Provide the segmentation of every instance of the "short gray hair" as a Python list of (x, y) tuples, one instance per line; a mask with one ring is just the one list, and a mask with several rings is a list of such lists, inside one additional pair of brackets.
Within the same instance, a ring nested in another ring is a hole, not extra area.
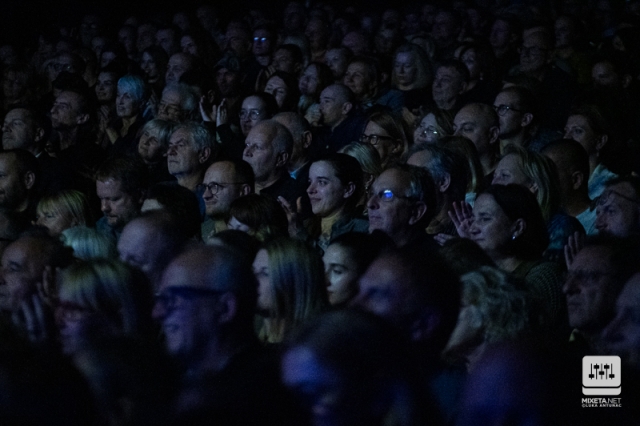
[(190, 141), (194, 146), (197, 151), (201, 151), (202, 149), (209, 148), (212, 150), (212, 156), (216, 147), (214, 138), (209, 130), (202, 124), (193, 121), (189, 121), (178, 125), (174, 128), (172, 134), (179, 130), (185, 130), (189, 135)]

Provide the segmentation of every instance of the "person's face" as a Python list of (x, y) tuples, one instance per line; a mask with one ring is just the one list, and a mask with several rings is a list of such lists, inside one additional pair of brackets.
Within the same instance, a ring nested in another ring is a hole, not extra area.
[(313, 417), (313, 424), (317, 426), (326, 425), (344, 425), (361, 423), (348, 421), (349, 414), (355, 414), (352, 407), (345, 407), (345, 399), (347, 392), (345, 388), (344, 379), (337, 374), (335, 368), (331, 368), (321, 361), (311, 349), (299, 346), (291, 349), (284, 353), (281, 367), (283, 384), (297, 395), (302, 396), (307, 408)]
[(145, 163), (155, 163), (162, 160), (166, 152), (166, 151), (159, 141), (157, 132), (150, 130), (145, 130), (141, 136), (138, 145), (138, 152), (140, 156)]
[(331, 305), (338, 305), (343, 304), (350, 300), (357, 292), (357, 280), (359, 276), (356, 262), (350, 254), (350, 251), (339, 244), (331, 244), (324, 252), (323, 259), (328, 298)]
[(306, 68), (301, 77), (299, 83), (299, 89), (302, 95), (308, 95), (313, 96), (317, 93), (318, 89), (319, 82), (317, 69), (315, 65), (311, 65)]
[(216, 83), (220, 92), (223, 97), (233, 96), (238, 88), (240, 82), (238, 74), (226, 68), (220, 68), (216, 73)]
[(165, 79), (167, 84), (174, 83), (178, 83), (181, 76), (191, 68), (190, 62), (184, 54), (177, 53), (179, 54), (172, 55), (168, 63), (167, 70), (165, 75)]
[(146, 51), (142, 56), (142, 60), (140, 65), (142, 70), (143, 70), (149, 80), (154, 80), (160, 76), (160, 72), (155, 61), (151, 55)]
[(43, 270), (45, 266), (42, 259), (35, 255), (37, 251), (36, 242), (28, 238), (22, 238), (8, 245), (2, 255), (2, 269), (0, 272), (0, 310), (7, 312), (15, 312), (19, 309), (22, 302), (27, 300), (28, 297), (36, 291), (36, 283), (42, 279)]
[(414, 84), (417, 76), (417, 68), (415, 55), (410, 52), (401, 52), (396, 55), (394, 66), (394, 71), (400, 88), (407, 88)]
[(158, 113), (157, 118), (176, 123), (182, 121), (183, 111), (181, 106), (182, 100), (179, 92), (175, 91), (167, 91), (163, 93), (160, 103), (158, 106)]
[(148, 24), (143, 24), (138, 27), (137, 42), (136, 40), (137, 50), (141, 52), (155, 44), (155, 35), (156, 33), (152, 25)]
[(53, 236), (58, 236), (65, 230), (77, 225), (77, 223), (73, 217), (68, 212), (64, 212), (58, 209), (44, 210), (38, 209), (36, 216), (36, 225), (43, 226), (47, 228), (50, 235)]
[(416, 129), (414, 133), (414, 139), (416, 143), (427, 143), (431, 144), (436, 143), (440, 136), (438, 132), (438, 125), (434, 114), (429, 113), (421, 120), (420, 124)]
[(128, 54), (135, 52), (135, 47), (136, 37), (133, 31), (127, 28), (121, 28), (118, 33), (118, 41), (123, 45), (125, 49)]
[(539, 72), (544, 68), (548, 61), (548, 56), (549, 48), (539, 36), (534, 33), (528, 37), (524, 38), (520, 53), (520, 70), (524, 73), (535, 73)]
[(499, 136), (502, 138), (507, 138), (515, 136), (524, 129), (522, 128), (523, 113), (520, 109), (517, 94), (510, 92), (500, 92), (496, 97), (494, 104), (494, 108), (498, 108), (503, 105), (509, 107), (503, 115), (498, 114), (499, 122)]
[(333, 87), (329, 86), (322, 91), (320, 97), (320, 111), (322, 116), (322, 120), (325, 125), (332, 127), (340, 123), (344, 118), (344, 108), (345, 102), (337, 91)]
[(615, 71), (615, 70), (611, 63), (607, 62), (598, 62), (593, 66), (592, 71), (592, 78), (594, 86), (604, 88), (611, 88), (609, 89), (617, 88), (621, 86), (619, 75)]
[[(373, 183), (371, 187), (371, 195), (367, 202), (367, 207), (369, 219), (369, 231), (372, 232), (377, 229), (381, 230), (392, 238), (412, 225), (413, 209), (411, 201), (406, 198), (409, 191), (409, 181), (407, 176), (403, 173), (396, 169), (390, 169), (383, 172)], [(390, 190), (393, 195), (387, 193), (392, 196), (380, 196), (379, 194)]]
[(242, 58), (246, 56), (251, 50), (252, 45), (246, 34), (240, 29), (231, 27), (227, 30), (225, 38), (226, 38), (226, 44), (227, 48), (236, 53), (236, 55)]
[(432, 36), (437, 44), (441, 44), (453, 41), (455, 36), (455, 24), (452, 16), (448, 13), (444, 12), (439, 12), (435, 17), (432, 29)]
[(378, 316), (389, 320), (398, 325), (405, 325), (407, 311), (411, 305), (410, 300), (412, 296), (409, 286), (409, 278), (405, 267), (398, 262), (394, 257), (382, 256), (373, 261), (367, 270), (360, 278), (358, 295), (352, 300), (352, 305), (361, 308)]
[(0, 208), (12, 210), (19, 208), (27, 200), (27, 189), (26, 182), (23, 180), (18, 172), (16, 163), (11, 155), (0, 155)]
[(478, 80), (480, 77), (481, 71), (479, 62), (477, 58), (477, 52), (473, 49), (468, 49), (461, 55), (460, 59), (465, 65), (469, 71), (470, 76), (470, 80)]
[(348, 65), (346, 56), (338, 49), (332, 49), (327, 52), (325, 56), (325, 62), (331, 70), (335, 79), (337, 80), (342, 79), (346, 71)]
[(631, 185), (625, 181), (617, 184), (608, 186), (600, 197), (596, 206), (596, 221), (595, 225), (598, 233), (604, 235), (624, 238), (640, 234), (640, 201), (637, 197)]
[(267, 131), (262, 126), (257, 126), (248, 133), (246, 140), (246, 146), (243, 155), (243, 160), (250, 164), (254, 172), (256, 182), (262, 182), (269, 179), (273, 176), (280, 161), (281, 153), (277, 151)]
[(92, 51), (96, 54), (96, 58), (101, 58), (101, 55), (104, 48), (107, 42), (106, 38), (98, 36), (92, 39), (91, 44)]
[(336, 175), (335, 170), (330, 163), (319, 161), (312, 164), (309, 170), (309, 185), (307, 190), (313, 213), (320, 217), (327, 217), (336, 214), (343, 208), (347, 198), (351, 195), (353, 189), (348, 186), (343, 185)]
[(432, 90), (434, 101), (438, 104), (452, 103), (463, 91), (465, 85), (462, 78), (454, 68), (448, 67), (441, 67), (437, 69), (437, 71), (432, 86)]
[(56, 99), (51, 110), (51, 118), (52, 128), (56, 130), (71, 129), (76, 127), (86, 121), (85, 114), (81, 115), (79, 111), (79, 95), (73, 92), (61, 92)]
[(268, 80), (264, 90), (264, 92), (268, 93), (274, 96), (275, 99), (279, 108), (282, 108), (284, 102), (288, 94), (289, 90), (283, 79), (277, 76), (273, 76)]
[(175, 32), (171, 29), (162, 29), (156, 32), (155, 39), (156, 45), (160, 46), (168, 55), (172, 55), (177, 50), (175, 44)]
[(36, 136), (36, 131), (35, 124), (29, 115), (28, 111), (24, 109), (18, 108), (9, 111), (4, 118), (4, 123), (2, 129), (2, 147), (6, 150), (18, 148), (29, 148), (33, 143)]
[(556, 20), (554, 27), (555, 36), (556, 42), (556, 48), (562, 48), (569, 47), (573, 43), (574, 33), (574, 29), (569, 19), (561, 17)]
[(307, 25), (305, 31), (305, 36), (308, 38), (310, 46), (312, 50), (320, 50), (326, 48), (327, 36), (327, 31), (324, 25), (321, 20), (313, 19)]
[(492, 184), (502, 185), (515, 184), (529, 188), (531, 187), (531, 183), (529, 179), (525, 174), (517, 155), (513, 154), (508, 154), (501, 159), (497, 165), (493, 176)]
[(514, 234), (514, 223), (507, 216), (492, 195), (482, 194), (476, 200), (473, 209), (473, 221), (469, 230), (471, 240), (475, 242), (488, 254), (492, 257), (502, 254)]
[(370, 78), (365, 65), (359, 62), (354, 62), (349, 65), (345, 74), (343, 82), (355, 95), (357, 99), (362, 100), (366, 99), (371, 95), (373, 83)]
[(181, 51), (184, 53), (190, 54), (197, 58), (198, 54), (198, 51), (197, 46), (191, 36), (186, 35), (182, 37), (180, 42), (181, 46)]
[(640, 275), (636, 274), (626, 283), (617, 300), (615, 310), (616, 313), (614, 318), (603, 332), (603, 337), (610, 352), (620, 356), (627, 364), (635, 366), (640, 365)]
[(477, 151), (481, 155), (485, 154), (491, 150), (490, 146), (491, 142), (491, 130), (484, 124), (479, 116), (479, 112), (472, 107), (463, 107), (456, 115), (454, 119), (454, 131), (455, 135), (463, 136), (472, 141), (476, 147)]
[(67, 355), (73, 355), (86, 348), (91, 338), (104, 332), (106, 327), (108, 327), (108, 322), (104, 316), (97, 312), (80, 304), (71, 301), (71, 296), (68, 287), (63, 284), (60, 291), (59, 303), (55, 312), (56, 325), (58, 329), (61, 348), (62, 352)]
[(116, 77), (112, 74), (107, 72), (101, 72), (98, 76), (97, 82), (95, 87), (95, 91), (98, 101), (102, 104), (108, 103), (113, 101), (116, 97), (117, 85)]
[(108, 223), (111, 227), (116, 229), (121, 228), (125, 225), (132, 219), (138, 215), (141, 202), (141, 200), (134, 196), (123, 191), (121, 182), (113, 179), (107, 179), (106, 181), (96, 180), (96, 193), (101, 202), (101, 210)]
[(565, 131), (564, 138), (567, 139), (572, 139), (581, 144), (590, 155), (596, 153), (599, 149), (598, 145), (600, 142), (600, 138), (594, 131), (585, 117), (581, 115), (570, 115), (567, 120), (564, 131)]
[(275, 303), (273, 294), (273, 290), (270, 278), (269, 259), (267, 251), (261, 248), (257, 253), (253, 263), (253, 271), (258, 283), (258, 294), (257, 307), (260, 312), (267, 312), (275, 307)]
[[(363, 132), (368, 138), (369, 143), (373, 145), (380, 157), (382, 164), (386, 164), (386, 163), (392, 155), (396, 154), (400, 148), (398, 142), (393, 139), (386, 130), (374, 122), (369, 120)], [(372, 138), (372, 136), (377, 136), (377, 142), (374, 142), (376, 138)]]
[(116, 110), (118, 117), (127, 118), (135, 116), (139, 111), (139, 103), (132, 97), (130, 93), (125, 91), (117, 90), (116, 101)]
[(110, 63), (116, 59), (116, 53), (109, 50), (108, 50), (101, 52), (100, 63), (101, 68), (103, 68), (107, 67)]
[(10, 71), (5, 74), (3, 81), (3, 90), (5, 97), (9, 100), (15, 100), (19, 98), (24, 95), (27, 87), (27, 77), (26, 73)]
[(568, 267), (567, 278), (563, 286), (563, 291), (566, 297), (569, 321), (569, 325), (582, 331), (592, 333), (601, 331), (612, 317), (616, 299), (618, 294), (614, 276), (611, 269), (611, 264), (607, 250), (596, 246), (587, 246), (578, 252), (573, 261)]
[(173, 175), (187, 175), (201, 168), (202, 162), (201, 153), (197, 150), (192, 141), (189, 132), (185, 129), (179, 129), (170, 136), (167, 154), (167, 164), (169, 173)]
[(161, 297), (157, 299), (152, 314), (154, 319), (160, 322), (165, 339), (165, 345), (169, 354), (181, 358), (190, 358), (200, 356), (213, 337), (218, 333), (217, 323), (218, 311), (216, 295), (206, 296), (199, 296), (189, 293), (190, 289), (203, 290), (211, 290), (203, 278), (206, 274), (206, 265), (201, 264), (201, 258), (188, 254), (182, 256), (171, 262), (163, 274), (158, 291)]
[(296, 72), (296, 65), (293, 55), (287, 50), (283, 49), (279, 49), (274, 52), (272, 61), (272, 65), (277, 71), (281, 71), (293, 74)]
[(143, 222), (137, 221), (133, 221), (125, 226), (118, 240), (117, 247), (120, 260), (140, 270), (150, 279), (155, 287), (158, 283), (157, 281), (164, 265), (158, 263), (161, 254), (162, 246), (159, 242), (154, 229)]
[(269, 32), (263, 29), (260, 29), (255, 31), (254, 30), (253, 39), (252, 51), (255, 56), (267, 56), (271, 54), (272, 46), (272, 41)]
[(232, 215), (227, 224), (228, 229), (237, 230), (244, 232), (250, 235), (254, 235), (254, 231), (252, 228), (236, 219), (233, 215)]
[(507, 48), (509, 44), (511, 39), (511, 31), (508, 23), (502, 20), (498, 20), (494, 22), (492, 27), (489, 39), (491, 46), (495, 49), (502, 49)]
[(213, 190), (206, 188), (202, 196), (204, 201), (206, 210), (206, 215), (210, 217), (223, 217), (228, 213), (232, 202), (241, 196), (246, 192), (246, 187), (245, 183), (239, 182), (236, 176), (235, 169), (232, 162), (222, 161), (213, 164), (207, 169), (202, 183), (207, 186), (215, 185)]
[(261, 121), (267, 119), (266, 114), (265, 105), (259, 97), (254, 96), (250, 96), (245, 98), (242, 104), (240, 112), (240, 123), (242, 132), (244, 136), (247, 136), (252, 128)]

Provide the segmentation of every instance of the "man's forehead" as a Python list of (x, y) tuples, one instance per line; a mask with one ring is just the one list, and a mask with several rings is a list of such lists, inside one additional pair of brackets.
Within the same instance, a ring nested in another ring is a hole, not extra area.
[(610, 262), (610, 251), (606, 247), (594, 245), (595, 246), (586, 246), (576, 254), (575, 259), (569, 267), (570, 270), (574, 270), (587, 269), (591, 270), (608, 269)]
[(79, 101), (80, 95), (74, 92), (68, 91), (64, 91), (60, 93), (56, 99), (56, 102), (63, 103), (67, 103), (73, 106), (77, 105)]
[(41, 257), (36, 255), (39, 251), (39, 246), (38, 241), (28, 237), (23, 237), (9, 244), (3, 253), (2, 258), (2, 263), (5, 264), (12, 262), (23, 264), (32, 264), (36, 263), (36, 259)]
[(387, 169), (375, 180), (373, 186), (377, 189), (390, 189), (398, 191), (403, 191), (409, 189), (409, 178), (407, 174), (397, 169)]
[(208, 183), (213, 181), (220, 182), (226, 182), (232, 180), (235, 176), (235, 169), (232, 162), (225, 161), (218, 161), (220, 162), (213, 163), (207, 170), (204, 177), (204, 182)]
[(16, 120), (21, 120), (27, 122), (31, 117), (31, 115), (29, 111), (23, 108), (16, 108), (11, 110), (7, 113), (5, 117), (5, 121)]
[(184, 142), (191, 143), (191, 134), (185, 129), (179, 129), (172, 133), (170, 138), (169, 143), (175, 143)]
[(170, 90), (163, 93), (161, 101), (170, 104), (178, 104), (179, 106), (181, 99), (180, 94), (179, 92), (174, 90)]

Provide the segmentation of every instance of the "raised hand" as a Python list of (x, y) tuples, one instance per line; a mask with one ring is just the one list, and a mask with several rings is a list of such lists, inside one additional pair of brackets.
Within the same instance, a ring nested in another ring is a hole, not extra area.
[(567, 244), (564, 247), (564, 252), (565, 260), (567, 268), (573, 263), (578, 252), (584, 247), (585, 243), (585, 234), (581, 232), (576, 232), (571, 236), (569, 236)]
[(283, 197), (279, 195), (278, 201), (284, 210), (287, 216), (289, 227), (289, 234), (292, 238), (296, 236), (300, 230), (300, 226), (298, 218), (298, 214), (302, 211), (302, 199), (303, 198), (299, 197), (296, 202), (296, 209), (294, 210), (288, 201)]
[(469, 238), (470, 236), (469, 230), (473, 219), (473, 215), (472, 208), (470, 204), (466, 202), (453, 202), (454, 211), (449, 211), (448, 214), (456, 228), (458, 235), (463, 238)]

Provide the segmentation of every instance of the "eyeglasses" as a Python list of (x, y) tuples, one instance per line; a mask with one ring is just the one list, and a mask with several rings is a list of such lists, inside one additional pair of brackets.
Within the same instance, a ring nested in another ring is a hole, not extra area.
[(496, 112), (499, 116), (504, 116), (508, 111), (521, 112), (523, 111), (507, 105), (501, 104), (499, 105), (494, 105), (493, 107)]
[(158, 104), (158, 111), (163, 111), (167, 113), (168, 114), (178, 114), (182, 112), (182, 108), (179, 106), (172, 104), (168, 104), (162, 101)]
[(211, 182), (207, 184), (198, 184), (196, 187), (197, 192), (204, 194), (208, 189), (212, 195), (217, 194), (220, 190), (225, 188), (226, 186), (239, 184), (243, 184), (245, 182), (235, 182), (225, 183)]
[(538, 56), (542, 55), (550, 49), (546, 49), (534, 46), (526, 47), (528, 46), (521, 46), (519, 49), (519, 53), (526, 56)]
[(165, 287), (162, 291), (155, 294), (155, 300), (157, 304), (162, 304), (164, 308), (170, 311), (176, 308), (178, 298), (188, 300), (192, 300), (200, 298), (205, 298), (219, 296), (228, 292), (226, 291), (186, 286), (171, 286), (169, 287)]
[(381, 201), (391, 203), (396, 199), (400, 199), (415, 200), (415, 197), (404, 196), (396, 194), (395, 192), (389, 189), (385, 189), (380, 191), (374, 192), (376, 191), (370, 190), (367, 195), (369, 199), (376, 197)]
[(267, 41), (268, 39), (265, 37), (254, 37), (253, 40), (255, 42), (261, 42), (263, 43)]
[(368, 143), (374, 146), (378, 144), (379, 140), (384, 139), (393, 139), (392, 137), (388, 136), (378, 135), (374, 135), (376, 134), (370, 135), (362, 134), (360, 138), (360, 142), (363, 143)]
[(259, 110), (255, 109), (248, 110), (242, 109), (239, 114), (239, 119), (243, 120), (247, 119), (247, 117), (252, 120), (258, 119), (262, 113)]
[(420, 133), (418, 134), (425, 136), (433, 135), (437, 135), (439, 133), (436, 127), (432, 125), (426, 126), (420, 125), (418, 129), (419, 129)]

